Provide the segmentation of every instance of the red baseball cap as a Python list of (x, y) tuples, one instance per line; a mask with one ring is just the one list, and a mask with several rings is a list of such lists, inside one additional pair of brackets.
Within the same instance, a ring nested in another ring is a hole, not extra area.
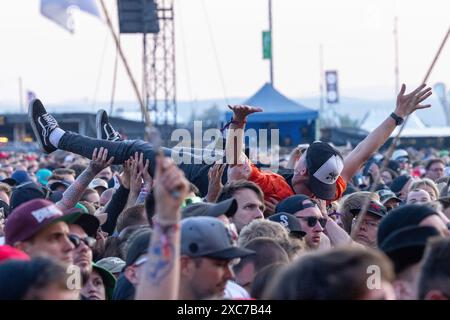
[(74, 222), (80, 216), (79, 212), (65, 214), (53, 203), (44, 199), (33, 199), (22, 204), (13, 210), (10, 215), (9, 215), (5, 225), (5, 243), (9, 245), (13, 245), (18, 242), (26, 241), (42, 229), (50, 224), (63, 221), (69, 224)]
[(0, 262), (3, 262), (7, 260), (18, 260), (29, 261), (30, 257), (24, 252), (8, 245), (0, 245)]

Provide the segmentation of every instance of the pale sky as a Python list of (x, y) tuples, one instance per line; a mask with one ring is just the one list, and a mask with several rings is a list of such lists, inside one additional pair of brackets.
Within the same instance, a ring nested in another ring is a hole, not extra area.
[[(273, 0), (273, 35), (275, 78), (275, 86), (288, 96), (297, 98), (318, 95), (319, 79), (319, 44), (324, 44), (324, 69), (338, 69), (340, 94), (371, 99), (392, 98), (394, 87), (394, 55), (393, 22), (395, 10), (399, 20), (400, 79), (410, 87), (418, 84), (424, 76), (450, 24), (450, 0), (325, 0)], [(94, 100), (107, 102), (110, 98), (115, 51), (112, 39), (105, 24), (90, 15), (79, 11), (75, 12), (76, 32), (72, 35), (41, 15), (39, 11), (40, 0), (1, 0), (0, 5), (0, 38), (3, 42), (0, 57), (0, 103), (19, 103), (18, 77), (22, 77), (24, 90), (31, 89), (46, 103), (60, 103), (77, 100), (92, 104)], [(269, 78), (268, 61), (262, 59), (262, 31), (268, 28), (267, 0), (175, 0), (176, 20), (177, 97), (182, 100), (251, 96)], [(122, 35), (122, 44), (137, 81), (141, 83), (142, 35)], [(447, 43), (428, 83), (445, 82), (450, 86), (450, 44)], [(120, 63), (115, 100), (136, 100), (123, 67)], [(106, 0), (113, 20), (117, 24), (116, 0)], [(209, 20), (214, 43), (208, 30), (207, 20)], [(224, 87), (221, 83), (219, 67), (223, 78)], [(219, 56), (214, 55), (214, 44)]]

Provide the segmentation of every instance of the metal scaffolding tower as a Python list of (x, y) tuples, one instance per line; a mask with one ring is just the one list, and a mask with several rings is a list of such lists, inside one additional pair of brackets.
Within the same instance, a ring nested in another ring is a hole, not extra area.
[(144, 33), (143, 40), (144, 46), (144, 62), (143, 89), (146, 107), (150, 112), (154, 125), (175, 126), (177, 121), (176, 88), (175, 42), (174, 11), (174, 7), (173, 0), (155, 0), (157, 7), (158, 20), (160, 29), (158, 33)]

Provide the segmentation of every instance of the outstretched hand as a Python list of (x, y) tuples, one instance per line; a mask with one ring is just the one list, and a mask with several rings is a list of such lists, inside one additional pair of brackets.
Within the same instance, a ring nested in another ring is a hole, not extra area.
[(130, 160), (126, 160), (123, 165), (123, 171), (118, 177), (120, 182), (122, 186), (129, 190), (130, 188), (131, 167), (132, 162), (131, 158)]
[(248, 180), (248, 179), (251, 175), (252, 169), (250, 164), (248, 160), (245, 160), (243, 164), (238, 164), (233, 166), (229, 165), (227, 172), (228, 182), (240, 180)]
[(216, 202), (217, 199), (223, 187), (222, 180), (223, 173), (226, 166), (225, 164), (219, 164), (215, 163), (212, 167), (211, 166), (208, 172), (208, 192), (206, 196), (207, 201), (212, 203)]
[(136, 152), (134, 158), (132, 157), (130, 158), (131, 162), (130, 183), (130, 192), (134, 194), (138, 194), (141, 190), (142, 184), (142, 173), (139, 169), (139, 156), (138, 152)]
[(98, 173), (112, 164), (114, 160), (114, 157), (112, 157), (108, 160), (107, 161), (108, 155), (108, 150), (105, 148), (101, 147), (99, 150), (96, 148), (94, 149), (91, 162), (90, 162), (89, 166), (92, 171), (97, 174)]
[(422, 84), (410, 93), (405, 95), (406, 87), (403, 83), (401, 89), (397, 97), (397, 106), (395, 110), (395, 114), (403, 118), (408, 116), (415, 111), (419, 109), (423, 109), (428, 108), (432, 105), (429, 104), (423, 105), (419, 104), (425, 100), (432, 95), (431, 87), (426, 87), (426, 84)]
[(264, 202), (265, 204), (265, 215), (266, 217), (271, 215), (275, 213), (276, 209), (276, 206), (279, 202), (276, 198), (270, 197), (266, 200), (266, 198)]
[(263, 111), (263, 109), (256, 107), (245, 105), (236, 105), (232, 106), (228, 105), (229, 109), (233, 111), (233, 119), (236, 121), (245, 121), (246, 117), (252, 113), (261, 112)]

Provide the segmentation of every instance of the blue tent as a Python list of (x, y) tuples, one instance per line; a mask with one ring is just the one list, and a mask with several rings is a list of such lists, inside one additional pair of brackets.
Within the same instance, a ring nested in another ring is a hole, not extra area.
[[(261, 129), (279, 129), (280, 141), (280, 146), (294, 146), (301, 143), (310, 143), (315, 140), (316, 122), (318, 115), (318, 111), (313, 110), (303, 106), (288, 98), (273, 87), (271, 83), (266, 83), (251, 97), (242, 104), (263, 108), (264, 112), (252, 114), (248, 117), (246, 128), (252, 128), (256, 130)], [(225, 112), (226, 121), (230, 120), (232, 116), (232, 112)]]

